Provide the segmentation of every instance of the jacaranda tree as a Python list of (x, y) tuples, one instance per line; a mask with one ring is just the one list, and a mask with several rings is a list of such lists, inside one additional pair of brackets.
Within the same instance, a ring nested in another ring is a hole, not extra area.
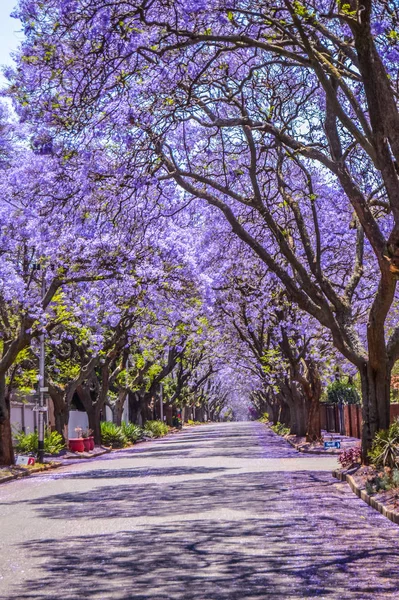
[(363, 409), (363, 447), (366, 452), (376, 431), (389, 424), (389, 385), (391, 368), (399, 356), (399, 332), (390, 313), (395, 297), (399, 258), (399, 116), (397, 100), (398, 56), (398, 3), (389, 0), (341, 1), (241, 0), (162, 1), (128, 0), (110, 5), (106, 0), (93, 3), (76, 0), (21, 0), (17, 11), (26, 33), (16, 69), (10, 74), (11, 89), (22, 117), (45, 123), (72, 148), (93, 138), (112, 153), (127, 177), (137, 181), (136, 194), (144, 184), (161, 193), (165, 205), (197, 199), (218, 209), (236, 233), (282, 282), (291, 300), (329, 330), (336, 347), (358, 370), (362, 381)]

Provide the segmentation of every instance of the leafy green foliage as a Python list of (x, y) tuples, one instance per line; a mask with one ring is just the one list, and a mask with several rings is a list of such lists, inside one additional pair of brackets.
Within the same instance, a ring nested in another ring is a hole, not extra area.
[(153, 437), (161, 437), (165, 436), (168, 432), (169, 431), (168, 426), (160, 421), (156, 420), (157, 421), (148, 421), (145, 423), (144, 430), (144, 434), (147, 435), (149, 431), (151, 433)]
[(395, 469), (392, 473), (392, 479), (393, 487), (398, 488), (399, 488), (399, 470), (397, 469)]
[(279, 435), (284, 436), (289, 434), (290, 433), (290, 429), (283, 424), (279, 422), (275, 423), (277, 424), (271, 426), (271, 429), (276, 433)]
[[(25, 433), (21, 431), (16, 433), (14, 437), (15, 441), (15, 451), (22, 454), (37, 453), (38, 451), (38, 436), (37, 432)], [(44, 449), (45, 453), (53, 455), (59, 454), (59, 453), (65, 446), (62, 436), (58, 432), (52, 431), (48, 428), (45, 432), (44, 443)]]
[(327, 391), (327, 402), (336, 404), (340, 403), (348, 405), (351, 404), (360, 404), (360, 398), (358, 393), (354, 385), (349, 383), (342, 380), (336, 380), (328, 386)]
[(59, 453), (65, 446), (64, 440), (61, 435), (57, 432), (48, 430), (45, 436), (44, 443), (44, 448), (46, 453), (54, 455)]
[(182, 421), (179, 417), (175, 416), (172, 419), (172, 423), (173, 427), (180, 429), (182, 426)]
[(102, 444), (109, 447), (110, 446), (114, 448), (121, 448), (125, 447), (128, 443), (128, 439), (125, 434), (122, 428), (118, 426), (111, 422), (103, 421), (101, 424), (101, 436)]
[(263, 423), (268, 423), (269, 421), (269, 414), (266, 412), (264, 412), (260, 418), (259, 421)]
[(143, 431), (141, 427), (135, 424), (131, 423), (127, 423), (123, 422), (122, 425), (122, 431), (124, 435), (129, 442), (133, 444), (143, 437)]
[(399, 422), (395, 421), (388, 430), (380, 430), (375, 436), (369, 456), (371, 463), (378, 468), (380, 467), (399, 468)]
[(38, 448), (38, 434), (35, 432), (28, 433), (26, 434), (21, 431), (16, 434), (14, 440), (15, 438), (15, 450), (19, 453), (25, 454), (26, 453), (33, 453), (37, 452)]
[(399, 488), (399, 470), (397, 469), (392, 470), (391, 468), (385, 467), (383, 471), (378, 473), (374, 474), (368, 476), (365, 484), (365, 488), (368, 495), (372, 495), (381, 491), (388, 491), (394, 488)]

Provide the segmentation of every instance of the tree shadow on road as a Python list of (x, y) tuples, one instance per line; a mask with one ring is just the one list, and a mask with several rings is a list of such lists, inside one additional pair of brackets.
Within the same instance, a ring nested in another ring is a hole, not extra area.
[(387, 547), (387, 540), (365, 534), (362, 543), (347, 547), (330, 539), (316, 548), (312, 540), (313, 528), (297, 546), (291, 538), (293, 523), (262, 519), (247, 519), (242, 521), (196, 521), (190, 524), (179, 523), (148, 527), (144, 530), (121, 532), (109, 535), (70, 536), (63, 540), (42, 540), (27, 544), (26, 548), (32, 556), (44, 560), (39, 581), (28, 581), (9, 596), (8, 600), (52, 598), (60, 600), (92, 599), (147, 600), (249, 600), (268, 598), (279, 600), (302, 600), (315, 597), (338, 600), (353, 598), (371, 600), (395, 598), (399, 587), (398, 555)]
[[(38, 517), (49, 519), (90, 519), (133, 518), (147, 516), (168, 517), (172, 514), (180, 514), (187, 513), (195, 515), (212, 511), (221, 511), (221, 517), (226, 510), (242, 511), (243, 515), (252, 513), (263, 515), (272, 510), (279, 513), (289, 512), (292, 507), (291, 485), (295, 485), (296, 492), (306, 497), (308, 511), (312, 510), (311, 498), (314, 493), (328, 494), (329, 488), (333, 488), (334, 480), (323, 472), (320, 479), (315, 473), (298, 472), (294, 474), (279, 472), (225, 475), (202, 479), (184, 479), (184, 476), (170, 482), (163, 480), (158, 483), (149, 480), (143, 484), (137, 481), (128, 484), (106, 485), (82, 492), (75, 491), (41, 497), (21, 502), (24, 504), (35, 507)], [(163, 470), (163, 477), (173, 477), (175, 472), (173, 468)], [(201, 469), (191, 468), (187, 474), (201, 474)], [(97, 471), (92, 477), (97, 478)]]
[[(370, 508), (328, 474), (300, 472), (247, 473), (200, 479), (183, 479), (158, 484), (105, 486), (86, 492), (71, 492), (29, 501), (41, 518), (69, 520), (76, 530), (84, 520), (98, 520), (99, 530), (115, 518), (126, 518), (124, 531), (100, 535), (67, 535), (64, 539), (31, 541), (22, 546), (33, 558), (42, 560), (38, 580), (28, 581), (8, 596), (8, 600), (55, 598), (62, 600), (90, 599), (151, 600), (252, 600), (264, 598), (301, 600), (316, 597), (332, 600), (356, 599), (375, 600), (397, 598), (399, 590), (398, 528)], [(142, 527), (134, 520), (138, 517), (155, 517)]]
[[(158, 458), (189, 458), (195, 456), (196, 459), (223, 457), (242, 459), (281, 458), (293, 458), (299, 456), (304, 459), (315, 457), (307, 454), (300, 454), (285, 440), (273, 433), (262, 424), (250, 423), (247, 428), (242, 432), (242, 426), (236, 429), (233, 426), (220, 432), (211, 432), (198, 429), (194, 435), (183, 435), (175, 439), (159, 440), (153, 445), (136, 447), (120, 454), (117, 458), (127, 458), (137, 455), (141, 457)], [(107, 456), (103, 460), (110, 460), (114, 457)]]
[(138, 467), (130, 468), (96, 469), (85, 471), (79, 471), (67, 473), (54, 474), (46, 477), (46, 479), (112, 479), (125, 479), (149, 477), (174, 477), (209, 474), (221, 474), (229, 469), (225, 467), (177, 467), (142, 468)]

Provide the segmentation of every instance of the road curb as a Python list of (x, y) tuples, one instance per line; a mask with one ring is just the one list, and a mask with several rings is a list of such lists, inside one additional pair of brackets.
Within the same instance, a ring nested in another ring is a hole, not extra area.
[(367, 504), (379, 512), (385, 517), (395, 523), (399, 525), (399, 514), (386, 508), (383, 504), (371, 496), (367, 494), (366, 490), (359, 487), (352, 476), (346, 473), (344, 473), (338, 470), (334, 470), (332, 473), (333, 477), (339, 480), (347, 483), (355, 494)]
[(341, 450), (338, 451), (333, 449), (334, 450), (315, 450), (303, 448), (299, 445), (294, 442), (287, 437), (283, 436), (279, 436), (284, 439), (293, 447), (299, 452), (309, 454), (325, 456), (338, 456), (341, 452)]
[[(36, 474), (40, 474), (48, 470), (55, 469), (67, 466), (69, 461), (74, 460), (88, 460), (97, 458), (107, 453), (112, 454), (122, 451), (133, 449), (141, 443), (158, 441), (181, 433), (183, 429), (172, 429), (169, 433), (164, 436), (157, 438), (150, 438), (139, 440), (133, 445), (123, 448), (117, 448), (113, 449), (102, 446), (102, 450), (94, 454), (84, 453), (71, 453), (71, 455), (62, 459), (62, 462), (48, 463), (28, 469), (19, 468), (21, 469), (16, 473), (8, 475), (0, 479), (0, 485), (12, 481), (25, 477), (32, 476)], [(191, 428), (196, 426), (187, 426)]]
[(94, 458), (96, 458), (112, 451), (118, 450), (120, 449), (116, 449), (112, 450), (109, 448), (103, 447), (103, 449), (102, 450), (92, 454), (86, 453), (85, 452), (81, 453), (72, 453), (64, 458), (65, 461), (79, 459), (86, 460)]
[(53, 470), (58, 468), (65, 467), (68, 463), (67, 461), (71, 459), (92, 459), (111, 451), (105, 449), (100, 452), (90, 456), (71, 456), (63, 460), (63, 462), (59, 462), (45, 463), (41, 465), (35, 465), (30, 468), (25, 469), (22, 467), (15, 473), (9, 475), (0, 479), (0, 485), (11, 481), (20, 479), (20, 478), (33, 476), (37, 474), (41, 474), (46, 471)]

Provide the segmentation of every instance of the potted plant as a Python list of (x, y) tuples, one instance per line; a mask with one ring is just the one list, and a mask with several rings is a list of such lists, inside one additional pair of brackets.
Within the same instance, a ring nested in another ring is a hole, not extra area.
[(70, 451), (75, 452), (84, 452), (85, 448), (83, 439), (82, 434), (82, 428), (78, 427), (75, 430), (77, 437), (73, 438), (69, 438), (68, 443)]
[(94, 438), (91, 433), (93, 433), (91, 429), (87, 428), (87, 429), (83, 430), (82, 434), (84, 446), (85, 451), (90, 451), (94, 449)]

